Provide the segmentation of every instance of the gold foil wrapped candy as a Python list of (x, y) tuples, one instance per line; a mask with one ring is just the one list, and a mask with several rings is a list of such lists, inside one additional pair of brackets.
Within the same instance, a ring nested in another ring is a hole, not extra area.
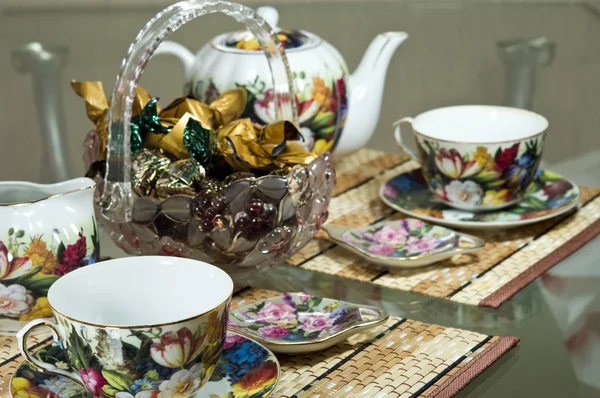
[[(88, 118), (95, 124), (96, 132), (99, 142), (99, 160), (105, 160), (108, 146), (108, 127), (107, 116), (110, 106), (110, 102), (107, 98), (104, 90), (102, 82), (96, 81), (79, 82), (74, 80), (70, 83), (76, 93), (85, 100)], [(136, 95), (133, 104), (132, 115), (136, 116), (140, 114), (147, 103), (151, 100), (151, 95), (140, 86), (136, 86)]]
[(250, 171), (254, 170), (269, 171), (289, 165), (300, 164), (306, 165), (316, 159), (318, 155), (307, 151), (299, 141), (302, 137), (297, 127), (289, 121), (282, 121), (264, 126), (254, 123), (249, 119), (240, 119), (222, 127), (217, 131), (218, 149), (220, 154), (234, 171)]
[[(317, 154), (306, 151), (301, 142), (302, 137), (297, 126), (285, 120), (265, 126), (253, 123), (250, 119), (240, 119), (247, 105), (248, 93), (241, 87), (225, 92), (209, 105), (188, 97), (177, 98), (162, 110), (158, 104), (158, 98), (153, 98), (142, 88), (138, 86), (133, 106), (131, 125), (132, 179), (134, 191), (140, 196), (158, 196), (161, 200), (174, 194), (187, 194), (192, 195), (213, 177), (223, 179), (236, 172), (282, 173), (297, 164), (307, 165), (317, 158)], [(98, 158), (101, 164), (105, 159), (108, 142), (108, 128), (107, 119), (110, 103), (100, 82), (80, 82), (72, 81), (72, 85), (77, 94), (85, 99), (88, 118), (94, 122), (100, 149)]]
[[(144, 145), (149, 148), (159, 148), (179, 159), (184, 159), (192, 157), (204, 164), (196, 155), (191, 147), (189, 135), (198, 134), (200, 127), (209, 131), (214, 131), (221, 126), (239, 118), (242, 114), (245, 108), (247, 97), (246, 89), (240, 87), (224, 93), (209, 105), (203, 103), (192, 98), (179, 98), (175, 100), (159, 113), (159, 121), (170, 130), (167, 134), (147, 133)], [(190, 119), (198, 121), (199, 125), (190, 124)], [(210, 145), (207, 141), (204, 145)]]
[(200, 121), (205, 128), (215, 130), (219, 127), (240, 118), (244, 111), (247, 99), (247, 91), (241, 87), (226, 91), (216, 99), (208, 105), (192, 98), (183, 97), (175, 100), (160, 112), (160, 119), (163, 124), (167, 126), (174, 126), (187, 112), (196, 119)]
[(205, 170), (198, 162), (193, 159), (185, 159), (172, 162), (156, 182), (156, 194), (159, 199), (165, 199), (171, 195), (180, 194), (185, 194), (193, 196), (196, 194), (195, 184), (201, 182), (205, 177)]
[(171, 162), (166, 156), (162, 155), (159, 151), (155, 151), (146, 149), (144, 149), (132, 156), (131, 163), (131, 179), (134, 192), (140, 196), (154, 196), (154, 192), (156, 183), (163, 173), (169, 166)]

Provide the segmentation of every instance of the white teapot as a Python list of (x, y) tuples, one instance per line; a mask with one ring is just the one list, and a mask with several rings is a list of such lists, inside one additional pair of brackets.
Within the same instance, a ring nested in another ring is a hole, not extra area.
[[(405, 32), (389, 32), (378, 35), (369, 46), (355, 72), (351, 76), (342, 57), (332, 45), (310, 32), (277, 28), (278, 11), (271, 7), (261, 7), (256, 12), (279, 33), (279, 38), (285, 48), (294, 81), (299, 121), (307, 149), (319, 153), (334, 149), (336, 155), (350, 154), (364, 146), (375, 130), (379, 116), (386, 72), (391, 58), (396, 49), (408, 36)], [(171, 54), (177, 56), (184, 65), (186, 81), (185, 94), (209, 103), (226, 90), (241, 86), (245, 87), (249, 93), (245, 116), (263, 125), (276, 120), (271, 75), (266, 58), (259, 45), (249, 31), (242, 32), (221, 34), (203, 46), (196, 55), (178, 43), (165, 41), (156, 50), (155, 54)]]

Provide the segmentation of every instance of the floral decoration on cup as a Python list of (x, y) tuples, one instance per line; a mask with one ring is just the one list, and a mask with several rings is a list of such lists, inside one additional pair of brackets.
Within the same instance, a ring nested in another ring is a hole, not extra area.
[[(228, 332), (223, 344), (222, 353), (207, 384), (201, 390), (201, 394), (206, 390), (210, 397), (227, 397), (231, 398), (262, 397), (267, 396), (274, 388), (279, 376), (279, 365), (274, 355), (262, 346), (234, 332)], [(86, 398), (93, 397), (85, 388), (65, 377), (40, 372), (25, 361), (17, 370), (10, 384), (11, 393), (16, 397)], [(146, 377), (134, 381), (128, 391), (117, 392), (114, 398), (148, 398), (181, 397), (172, 387), (180, 387), (181, 393), (186, 393), (190, 389), (183, 383), (190, 382), (191, 388), (195, 384), (191, 381), (201, 367), (197, 363), (189, 370), (176, 370), (161, 392), (161, 382), (155, 378), (165, 373), (164, 368), (161, 372), (151, 369), (146, 372)], [(65, 351), (56, 342), (41, 349), (37, 355), (42, 360), (64, 370), (71, 370)], [(177, 342), (171, 340), (167, 345), (173, 350), (168, 360), (183, 361), (194, 356), (191, 347), (190, 335), (186, 332), (178, 333)], [(108, 390), (110, 384), (100, 371), (92, 368), (80, 373), (85, 375), (86, 384), (101, 396), (105, 396), (103, 390)], [(161, 344), (170, 338), (161, 338)], [(173, 353), (181, 348), (179, 355)], [(117, 379), (113, 377), (111, 382), (115, 383)]]
[(541, 159), (543, 137), (508, 144), (478, 145), (445, 144), (418, 136), (418, 149), (423, 167), (423, 173), (434, 194), (443, 201), (467, 208), (476, 208), (480, 206), (500, 207), (520, 200), (533, 180)]

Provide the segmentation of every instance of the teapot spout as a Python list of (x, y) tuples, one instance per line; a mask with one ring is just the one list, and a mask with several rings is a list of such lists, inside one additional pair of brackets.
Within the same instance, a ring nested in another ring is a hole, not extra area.
[(386, 74), (391, 58), (398, 46), (408, 38), (408, 34), (404, 32), (387, 32), (378, 35), (371, 43), (367, 49), (359, 65), (349, 80), (349, 112), (341, 138), (335, 150), (336, 155), (349, 154), (359, 149), (365, 145), (375, 130), (379, 118)]

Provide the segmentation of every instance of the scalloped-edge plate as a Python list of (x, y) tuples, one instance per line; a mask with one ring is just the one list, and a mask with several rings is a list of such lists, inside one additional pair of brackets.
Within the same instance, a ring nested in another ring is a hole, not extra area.
[(518, 227), (538, 222), (559, 216), (575, 209), (580, 204), (580, 194), (578, 186), (574, 182), (548, 170), (538, 170), (535, 180), (531, 183), (523, 200), (517, 204), (509, 207), (493, 211), (483, 212), (472, 212), (454, 209), (436, 200), (434, 196), (430, 191), (422, 175), (420, 168), (397, 175), (381, 185), (379, 194), (384, 203), (396, 210), (409, 216), (418, 218), (433, 223), (451, 227), (479, 229), (502, 229)]
[(327, 233), (329, 239), (360, 256), (369, 262), (393, 268), (409, 268), (425, 266), (451, 257), (455, 255), (469, 253), (482, 249), (485, 244), (484, 240), (475, 236), (457, 232), (450, 229), (426, 223), (421, 220), (413, 218), (406, 218), (398, 221), (383, 221), (369, 226), (353, 228), (346, 228), (333, 225), (326, 225), (321, 228)]
[(237, 332), (261, 343), (274, 352), (289, 354), (303, 354), (323, 350), (336, 344), (359, 332), (382, 324), (388, 319), (388, 313), (379, 308), (365, 305), (359, 305), (333, 299), (323, 298), (302, 293), (286, 293), (281, 295), (256, 302), (230, 310), (229, 327)]

